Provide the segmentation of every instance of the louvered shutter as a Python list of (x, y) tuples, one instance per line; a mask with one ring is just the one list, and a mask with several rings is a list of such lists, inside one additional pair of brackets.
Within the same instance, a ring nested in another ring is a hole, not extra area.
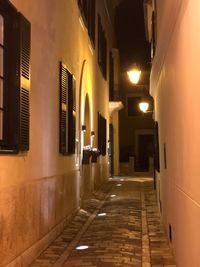
[(107, 130), (106, 123), (106, 119), (102, 117), (102, 155), (106, 155), (107, 146), (106, 133), (106, 128)]
[(100, 152), (101, 155), (102, 153), (102, 147), (101, 142), (102, 144), (101, 128), (101, 116), (99, 112), (98, 113), (98, 148)]
[(155, 122), (154, 127), (154, 160), (155, 168), (159, 173), (160, 171), (160, 157), (159, 153), (160, 155), (159, 150), (159, 133), (158, 122)]
[(106, 137), (106, 120), (99, 112), (98, 114), (98, 148), (100, 152), (100, 154), (105, 155), (106, 155), (107, 142)]
[(75, 91), (75, 80), (73, 76), (67, 69), (63, 63), (60, 63), (60, 152), (64, 155), (72, 153), (75, 153), (75, 135), (76, 115)]
[[(19, 140), (18, 139), (18, 128), (19, 106), (19, 74), (18, 76), (19, 70), (18, 56), (19, 52), (18, 23), (18, 14), (14, 8), (7, 2), (0, 2), (0, 6), (1, 12), (4, 18), (4, 71), (3, 92), (4, 90), (3, 99), (4, 116), (3, 119), (3, 141), (1, 147), (1, 151), (6, 151), (17, 152)], [(12, 41), (15, 40), (15, 42)]]
[(4, 114), (3, 140), (1, 148), (2, 153), (16, 153), (20, 151), (27, 151), (29, 148), (29, 102), (30, 80), (30, 31), (31, 27), (29, 21), (20, 13), (14, 8), (14, 6), (7, 1), (1, 1), (0, 4), (1, 13), (4, 18), (4, 38), (5, 42), (4, 65)]
[(69, 106), (68, 113), (68, 123), (69, 121), (68, 128), (68, 137), (69, 135), (68, 142), (68, 153), (75, 153), (75, 133), (76, 115), (75, 97), (75, 80), (72, 74), (69, 74), (69, 89), (68, 94), (69, 92), (68, 103), (68, 108)]
[(19, 148), (21, 151), (25, 151), (29, 150), (29, 107), (30, 85), (30, 24), (28, 20), (21, 14), (19, 12), (19, 26), (20, 54), (19, 53), (20, 61), (20, 113), (19, 134)]
[(68, 149), (68, 136), (67, 132), (68, 116), (67, 112), (68, 108), (67, 105), (68, 99), (68, 75), (67, 70), (64, 65), (60, 62), (60, 149), (59, 149), (61, 154), (62, 153), (63, 155), (67, 153)]
[(114, 58), (113, 60), (112, 52), (110, 52), (109, 55), (109, 101), (113, 101), (114, 99)]

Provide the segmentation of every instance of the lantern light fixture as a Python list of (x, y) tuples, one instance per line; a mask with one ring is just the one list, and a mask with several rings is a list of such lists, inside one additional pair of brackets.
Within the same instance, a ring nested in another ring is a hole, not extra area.
[(149, 107), (149, 103), (147, 101), (143, 101), (139, 103), (139, 107), (142, 112), (145, 113), (148, 111)]
[(127, 73), (128, 76), (131, 83), (136, 84), (134, 85), (138, 84), (138, 83), (140, 79), (141, 74), (141, 70), (138, 68), (136, 64), (134, 64), (132, 69), (128, 70)]

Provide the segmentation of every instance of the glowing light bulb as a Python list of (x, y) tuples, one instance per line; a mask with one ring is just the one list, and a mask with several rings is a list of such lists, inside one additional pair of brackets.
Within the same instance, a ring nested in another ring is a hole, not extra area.
[(140, 110), (145, 113), (145, 111), (146, 113), (149, 107), (149, 103), (147, 102), (140, 102), (139, 105)]
[(137, 69), (132, 69), (134, 70), (131, 70), (127, 72), (129, 79), (131, 82), (131, 83), (136, 84), (138, 83), (140, 78), (141, 72), (141, 71)]

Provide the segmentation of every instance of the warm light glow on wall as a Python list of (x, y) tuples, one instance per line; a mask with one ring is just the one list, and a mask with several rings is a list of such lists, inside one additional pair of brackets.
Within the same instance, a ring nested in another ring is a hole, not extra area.
[(135, 68), (136, 69), (133, 69), (127, 72), (129, 79), (131, 82), (131, 83), (136, 84), (138, 83), (141, 75), (141, 71)]
[(146, 113), (149, 107), (149, 103), (147, 102), (140, 102), (139, 105), (140, 110), (145, 113)]

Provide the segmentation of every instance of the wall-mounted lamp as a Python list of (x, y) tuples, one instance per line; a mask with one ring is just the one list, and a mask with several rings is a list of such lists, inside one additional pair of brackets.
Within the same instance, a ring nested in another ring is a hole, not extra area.
[(131, 70), (127, 71), (127, 74), (131, 83), (136, 84), (138, 83), (141, 75), (141, 69), (140, 71), (136, 65), (135, 63), (133, 67)]
[(84, 125), (82, 125), (82, 131), (85, 132), (86, 130), (86, 126)]
[(147, 101), (143, 101), (139, 103), (139, 107), (142, 112), (146, 113), (147, 112), (149, 107), (149, 103)]
[(91, 131), (91, 136), (94, 137), (95, 136), (95, 132), (93, 131)]
[(149, 110), (150, 102), (149, 104), (148, 100), (144, 99), (140, 101), (142, 102), (139, 103), (139, 109), (144, 113), (152, 113), (153, 115), (153, 110)]

